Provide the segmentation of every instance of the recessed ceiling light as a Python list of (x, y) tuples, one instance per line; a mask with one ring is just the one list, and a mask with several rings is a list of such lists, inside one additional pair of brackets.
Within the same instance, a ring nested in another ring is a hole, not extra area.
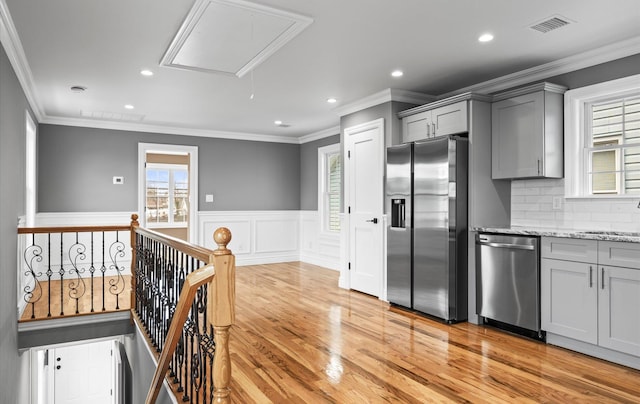
[(327, 101), (328, 103), (332, 104), (337, 102), (337, 99), (332, 97), (330, 98), (328, 98)]
[(123, 108), (131, 110), (134, 109), (134, 106), (130, 104), (127, 104), (123, 106), (125, 107)]
[(279, 125), (278, 126), (283, 124), (284, 123), (280, 120), (275, 120), (274, 123), (275, 125)]
[(154, 74), (151, 70), (145, 69), (144, 69), (140, 71), (140, 74), (144, 76), (153, 76)]
[(484, 33), (486, 34), (482, 34), (478, 39), (479, 42), (489, 42), (493, 40), (494, 38), (494, 36), (493, 35), (489, 33)]
[(82, 86), (78, 85), (73, 85), (75, 86), (71, 86), (70, 89), (72, 92), (76, 92), (79, 93), (83, 92), (87, 90), (87, 87)]
[(394, 70), (391, 74), (392, 77), (401, 77), (403, 76), (403, 72), (400, 70)]

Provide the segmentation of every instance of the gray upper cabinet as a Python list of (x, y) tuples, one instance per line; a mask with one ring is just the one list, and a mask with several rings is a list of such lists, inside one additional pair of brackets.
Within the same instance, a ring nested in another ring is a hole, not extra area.
[[(467, 101), (465, 100), (427, 110), (402, 118), (402, 142), (407, 143), (445, 135), (468, 132)], [(434, 103), (435, 104), (442, 104), (442, 102)]]
[(563, 178), (563, 94), (567, 88), (548, 83), (537, 84), (494, 95), (492, 107), (492, 179), (529, 178)]

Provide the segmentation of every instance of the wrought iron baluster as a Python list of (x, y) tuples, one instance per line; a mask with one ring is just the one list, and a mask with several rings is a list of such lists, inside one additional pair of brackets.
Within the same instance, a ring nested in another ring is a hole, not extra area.
[(32, 313), (30, 318), (35, 320), (35, 308), (36, 304), (41, 298), (43, 293), (41, 284), (38, 277), (43, 276), (41, 272), (35, 273), (35, 264), (42, 261), (42, 247), (36, 244), (35, 232), (33, 233), (31, 246), (27, 247), (23, 254), (23, 258), (28, 270), (23, 274), (33, 280), (33, 286), (27, 284), (23, 289), (24, 294), (23, 298), (26, 303), (30, 304)]
[(102, 235), (102, 254), (101, 252), (102, 258), (102, 264), (100, 269), (102, 278), (102, 311), (106, 311), (105, 302), (105, 274), (107, 270), (105, 258), (105, 233), (103, 230)]
[(60, 267), (58, 272), (60, 276), (60, 315), (63, 316), (64, 314), (64, 276), (65, 272), (64, 267), (64, 233), (60, 232)]
[(116, 310), (120, 310), (119, 301), (119, 296), (124, 291), (126, 284), (122, 273), (124, 270), (124, 266), (119, 266), (118, 262), (118, 258), (123, 258), (125, 255), (125, 244), (119, 240), (119, 232), (116, 231), (116, 241), (110, 245), (109, 252), (111, 263), (110, 267), (114, 269), (116, 273), (116, 279), (109, 279), (109, 291), (111, 294), (116, 296)]
[(90, 283), (91, 287), (90, 294), (90, 312), (94, 313), (94, 299), (95, 295), (94, 284), (94, 277), (96, 269), (94, 262), (94, 253), (95, 255), (94, 246), (94, 232), (90, 232), (90, 245), (91, 265), (89, 269), (90, 275)]
[(79, 314), (79, 300), (85, 293), (85, 284), (80, 274), (85, 272), (83, 268), (79, 268), (79, 260), (84, 260), (86, 257), (85, 252), (86, 248), (83, 244), (79, 242), (79, 233), (75, 232), (75, 242), (69, 249), (68, 256), (72, 267), (69, 271), (70, 275), (76, 274), (76, 280), (69, 283), (69, 297), (75, 300), (76, 307), (75, 314)]

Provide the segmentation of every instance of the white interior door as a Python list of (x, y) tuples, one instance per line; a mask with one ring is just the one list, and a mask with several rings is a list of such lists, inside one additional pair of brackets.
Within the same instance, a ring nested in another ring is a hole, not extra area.
[(384, 120), (380, 119), (368, 123), (345, 129), (346, 149), (346, 169), (345, 176), (346, 212), (349, 216), (349, 280), (350, 288), (356, 290), (379, 297), (382, 293), (383, 273), (383, 225), (382, 221), (383, 209)]
[(113, 341), (103, 341), (95, 343), (76, 345), (49, 350), (51, 356), (48, 364), (54, 368), (54, 404), (111, 404), (115, 401), (112, 396), (113, 392), (113, 372), (111, 351)]

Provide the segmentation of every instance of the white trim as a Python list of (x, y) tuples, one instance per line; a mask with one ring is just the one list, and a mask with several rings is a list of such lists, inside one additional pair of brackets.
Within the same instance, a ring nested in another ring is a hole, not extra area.
[(379, 105), (386, 102), (394, 101), (418, 104), (423, 104), (436, 100), (435, 96), (417, 92), (402, 90), (388, 88), (379, 92), (355, 101), (337, 108), (334, 110), (340, 117), (363, 110), (364, 109)]
[(554, 61), (473, 85), (440, 95), (439, 99), (466, 92), (493, 93), (544, 79), (615, 60), (636, 54), (640, 52), (640, 35), (632, 38)]
[(47, 116), (39, 119), (40, 123), (47, 124), (80, 127), (141, 132), (148, 133), (169, 134), (173, 135), (240, 140), (281, 143), (299, 144), (299, 139), (294, 137), (226, 131), (207, 130), (203, 129), (167, 126), (148, 124), (90, 119), (62, 117), (51, 117)]
[(339, 125), (324, 130), (303, 136), (298, 139), (300, 144), (305, 144), (317, 140), (340, 134), (340, 127)]
[(28, 102), (36, 116), (36, 120), (40, 121), (46, 115), (42, 106), (40, 103), (34, 80), (25, 54), (18, 34), (5, 1), (6, 0), (0, 0), (0, 40), (7, 54), (8, 58), (23, 89)]
[(139, 222), (142, 227), (146, 226), (145, 207), (145, 193), (146, 171), (144, 163), (146, 160), (146, 154), (151, 152), (188, 154), (190, 159), (189, 164), (189, 197), (190, 201), (189, 210), (189, 242), (196, 244), (198, 232), (198, 220), (197, 216), (198, 208), (198, 146), (142, 143), (138, 143), (138, 208)]
[[(588, 188), (584, 181), (585, 164), (584, 147), (585, 120), (584, 109), (585, 104), (592, 102), (600, 98), (607, 97), (622, 98), (628, 94), (637, 93), (640, 89), (640, 74), (600, 83), (567, 91), (564, 95), (564, 141), (565, 157), (575, 154), (574, 158), (565, 158), (565, 198), (589, 198), (618, 199), (625, 196), (604, 196), (590, 195), (585, 192)], [(637, 195), (626, 195), (626, 197), (637, 198)]]
[(25, 111), (25, 147), (26, 155), (25, 160), (26, 164), (25, 171), (25, 218), (27, 227), (32, 227), (35, 222), (35, 217), (37, 209), (37, 127), (29, 111)]

